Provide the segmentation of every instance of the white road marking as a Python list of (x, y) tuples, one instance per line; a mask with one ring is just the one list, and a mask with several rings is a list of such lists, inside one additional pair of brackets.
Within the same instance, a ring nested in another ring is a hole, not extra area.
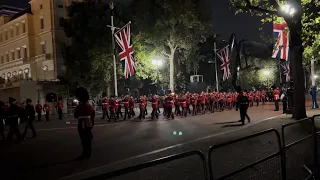
[[(82, 179), (86, 177), (91, 173), (92, 173), (95, 175), (101, 174), (103, 171), (104, 173), (106, 172), (102, 170), (112, 165), (122, 163), (131, 160), (135, 159), (154, 154), (158, 153), (171, 149), (185, 145), (199, 141), (226, 134), (242, 130), (251, 126), (282, 116), (285, 116), (282, 114), (280, 115), (279, 115), (271, 117), (258, 121), (251, 123), (236, 129), (214, 134), (199, 138), (189, 141), (170, 146), (156, 150), (142, 154), (135, 156), (122, 160), (111, 163), (103, 166), (97, 167), (78, 173), (68, 176), (62, 178), (61, 180), (64, 180), (69, 179), (67, 180), (76, 179)], [(99, 171), (100, 169), (100, 173)]]

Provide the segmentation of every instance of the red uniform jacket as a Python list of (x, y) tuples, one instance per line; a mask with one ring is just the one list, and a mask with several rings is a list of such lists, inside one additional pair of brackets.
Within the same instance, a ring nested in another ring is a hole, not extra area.
[(139, 101), (139, 108), (141, 109), (145, 109), (146, 107), (145, 102), (145, 98), (140, 98)]
[(130, 98), (129, 103), (129, 108), (134, 108), (134, 98)]
[(127, 109), (129, 108), (129, 103), (130, 99), (128, 97), (124, 99), (122, 100), (124, 101), (122, 101), (124, 105), (124, 108)]
[(111, 112), (115, 112), (116, 105), (116, 101), (112, 99), (110, 100), (109, 101), (109, 109)]
[(63, 102), (62, 101), (58, 101), (55, 106), (57, 109), (62, 109), (63, 107)]
[(49, 112), (50, 110), (50, 105), (47, 103), (45, 103), (43, 109), (44, 111)]
[(102, 102), (102, 106), (104, 109), (108, 109), (109, 105), (108, 100), (107, 98), (103, 98)]
[(185, 98), (181, 98), (180, 100), (180, 104), (182, 108), (186, 108), (187, 107), (187, 103)]
[(74, 112), (74, 118), (78, 119), (78, 128), (82, 129), (85, 127), (84, 123), (85, 125), (84, 119), (89, 119), (89, 123), (93, 126), (94, 125), (95, 113), (94, 108), (89, 104), (79, 104), (76, 108)]
[(273, 91), (274, 99), (275, 100), (279, 100), (280, 96), (280, 93), (278, 89), (276, 89)]
[(36, 104), (35, 108), (36, 112), (42, 112), (43, 106), (42, 108), (41, 104)]
[(152, 108), (156, 108), (157, 110), (158, 106), (159, 102), (158, 104), (159, 99), (157, 98), (152, 98), (151, 103), (152, 101)]

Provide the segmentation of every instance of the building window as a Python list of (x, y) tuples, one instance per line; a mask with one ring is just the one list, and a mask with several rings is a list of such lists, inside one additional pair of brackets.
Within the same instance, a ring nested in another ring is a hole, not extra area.
[(0, 33), (0, 42), (2, 42), (2, 33)]
[(59, 18), (59, 23), (60, 27), (64, 27), (65, 19), (62, 17)]
[(40, 20), (40, 29), (44, 29), (44, 19), (42, 17)]
[(1, 64), (5, 63), (4, 62), (4, 58), (2, 54), (1, 56)]
[(41, 3), (40, 8), (41, 9), (43, 9), (43, 5)]
[(25, 33), (26, 29), (26, 25), (23, 21), (22, 26), (22, 33)]
[(18, 49), (17, 50), (17, 59), (20, 59), (21, 57), (21, 52), (20, 48)]
[(13, 28), (11, 26), (10, 31), (10, 38), (13, 38)]
[(9, 57), (9, 53), (6, 53), (6, 62), (9, 62), (10, 61)]
[(8, 33), (6, 29), (5, 34), (5, 40), (8, 40)]
[(15, 59), (15, 55), (14, 51), (11, 51), (11, 57), (13, 61)]
[(19, 27), (20, 26), (16, 25), (16, 36), (20, 35), (19, 34)]
[(58, 8), (63, 8), (63, 5), (57, 5)]
[(41, 52), (42, 54), (46, 54), (46, 43), (44, 42), (42, 43), (41, 44)]
[(23, 58), (27, 58), (28, 57), (27, 48), (27, 47), (22, 48), (24, 49), (23, 52), (24, 53)]

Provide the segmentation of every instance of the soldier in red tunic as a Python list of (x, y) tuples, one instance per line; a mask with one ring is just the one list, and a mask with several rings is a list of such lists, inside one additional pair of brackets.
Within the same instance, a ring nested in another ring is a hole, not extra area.
[(145, 99), (142, 95), (139, 100), (139, 104), (140, 112), (139, 119), (142, 120), (140, 119), (145, 119), (145, 113), (146, 115), (145, 110), (146, 106), (145, 103)]
[(192, 115), (197, 115), (197, 103), (198, 101), (197, 96), (198, 95), (194, 94), (191, 99), (192, 106), (193, 108)]
[(37, 101), (37, 103), (35, 107), (36, 112), (38, 116), (38, 121), (41, 121), (42, 113), (43, 108), (39, 101)]
[(280, 92), (278, 88), (277, 88), (275, 89), (274, 89), (273, 93), (273, 97), (275, 104), (275, 110), (273, 111), (279, 111), (279, 106)]
[(103, 93), (102, 95), (103, 97), (102, 102), (102, 106), (103, 116), (104, 117), (100, 118), (104, 120), (105, 118), (105, 116), (107, 116), (108, 120), (109, 118), (110, 120), (108, 112), (109, 107), (108, 98), (106, 97), (106, 93)]
[(135, 101), (133, 97), (134, 96), (131, 96), (129, 102), (129, 116), (128, 117), (130, 118), (135, 116), (134, 107), (134, 101)]
[(111, 119), (115, 119), (113, 120), (117, 121), (116, 112), (116, 102), (114, 97), (111, 97), (109, 101), (109, 105), (110, 115), (108, 122), (110, 123)]
[(154, 95), (152, 99), (151, 98), (152, 108), (152, 112), (151, 114), (153, 120), (155, 116), (158, 120), (159, 113), (158, 115), (158, 113), (159, 99), (157, 95)]
[(43, 109), (45, 113), (46, 122), (47, 121), (49, 121), (49, 118), (50, 106), (47, 101), (46, 101), (44, 105)]
[(167, 116), (169, 120), (171, 118), (174, 119), (174, 112), (173, 114), (172, 110), (174, 106), (174, 99), (173, 95), (175, 94), (171, 93), (168, 98), (168, 107), (167, 112), (168, 110), (167, 114), (168, 112)]
[(79, 104), (76, 108), (74, 114), (74, 118), (78, 119), (78, 131), (80, 138), (82, 146), (82, 153), (77, 159), (77, 160), (81, 160), (90, 158), (91, 156), (91, 150), (92, 140), (93, 136), (91, 131), (94, 125), (95, 113), (94, 109), (88, 102), (89, 98), (89, 94), (85, 88), (77, 88), (75, 94), (78, 100), (79, 100)]
[(124, 118), (125, 121), (126, 119), (127, 115), (129, 119), (130, 118), (129, 115), (129, 103), (130, 99), (129, 96), (126, 96), (122, 101), (123, 104), (125, 109)]
[(181, 115), (181, 119), (183, 116), (187, 117), (187, 107), (186, 96), (182, 96), (180, 99), (180, 105), (182, 109)]
[(57, 111), (59, 116), (59, 120), (62, 120), (62, 112), (63, 104), (61, 96), (55, 106), (55, 107)]
[(118, 120), (119, 118), (119, 114), (123, 119), (123, 115), (121, 109), (122, 107), (120, 101), (119, 103), (120, 99), (118, 98), (119, 97), (115, 98), (116, 104), (116, 114)]

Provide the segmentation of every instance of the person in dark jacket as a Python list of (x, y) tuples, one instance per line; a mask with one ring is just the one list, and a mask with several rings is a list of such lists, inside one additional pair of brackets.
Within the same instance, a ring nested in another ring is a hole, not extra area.
[(18, 121), (20, 109), (16, 104), (16, 99), (9, 97), (9, 107), (6, 113), (7, 121), (10, 126), (8, 134), (6, 140), (7, 142), (11, 142), (14, 134), (15, 136), (16, 134), (18, 142), (23, 140), (23, 138), (20, 132), (18, 124)]
[(5, 104), (4, 102), (0, 101), (0, 136), (2, 137), (2, 141), (5, 141), (4, 129), (4, 125), (3, 122), (5, 118), (5, 115), (6, 113), (4, 108)]
[(32, 138), (36, 137), (37, 135), (37, 134), (34, 127), (33, 123), (35, 119), (35, 109), (33, 105), (32, 106), (32, 101), (31, 99), (27, 99), (26, 103), (27, 103), (25, 107), (25, 113), (27, 117), (27, 120), (24, 133), (23, 132), (23, 137), (25, 137), (27, 133), (28, 127), (31, 129), (33, 135)]
[(241, 118), (239, 122), (242, 122), (243, 126), (245, 123), (245, 119), (247, 116), (248, 122), (250, 122), (250, 118), (247, 113), (247, 112), (249, 105), (249, 100), (247, 96), (244, 96), (242, 90), (239, 94), (237, 101), (238, 99), (238, 101), (240, 113), (240, 116)]

